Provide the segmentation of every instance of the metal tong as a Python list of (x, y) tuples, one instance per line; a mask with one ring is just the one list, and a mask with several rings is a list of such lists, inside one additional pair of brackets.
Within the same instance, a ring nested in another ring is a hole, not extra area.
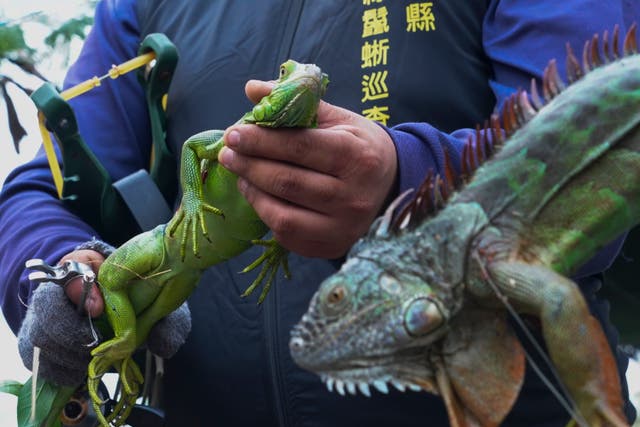
[(77, 309), (80, 314), (85, 314), (85, 303), (90, 289), (95, 281), (96, 276), (91, 267), (87, 264), (71, 260), (66, 261), (60, 265), (52, 266), (41, 259), (34, 258), (25, 262), (25, 268), (36, 270), (28, 275), (29, 280), (39, 283), (48, 282), (52, 282), (64, 287), (72, 280), (78, 277), (82, 277), (83, 285), (83, 291)]

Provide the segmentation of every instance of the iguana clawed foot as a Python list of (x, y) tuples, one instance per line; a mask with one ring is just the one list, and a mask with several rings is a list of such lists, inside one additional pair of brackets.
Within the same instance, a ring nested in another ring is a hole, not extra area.
[(186, 248), (189, 235), (191, 236), (193, 254), (197, 257), (199, 256), (198, 233), (198, 228), (200, 228), (202, 234), (209, 242), (208, 232), (204, 218), (205, 212), (213, 213), (224, 218), (224, 214), (220, 209), (196, 199), (191, 199), (188, 202), (184, 200), (173, 221), (169, 224), (168, 233), (172, 238), (177, 230), (181, 225), (180, 248), (181, 259), (184, 261), (186, 254)]
[(249, 296), (258, 286), (264, 282), (264, 286), (258, 301), (259, 304), (263, 302), (271, 287), (273, 280), (278, 269), (281, 265), (287, 279), (291, 277), (288, 265), (288, 250), (283, 247), (274, 239), (268, 240), (252, 240), (253, 245), (260, 245), (266, 248), (262, 255), (242, 271), (244, 273), (251, 271), (262, 264), (262, 268), (258, 276), (241, 296), (244, 297)]
[[(126, 351), (128, 340), (114, 339), (102, 344), (92, 352), (93, 358), (89, 364), (87, 385), (94, 409), (102, 426), (119, 426), (123, 424), (129, 415), (140, 393), (141, 386), (144, 380), (143, 376), (139, 368), (132, 358), (131, 353)], [(111, 413), (107, 417), (103, 416), (100, 408), (104, 403), (98, 393), (98, 388), (102, 378), (112, 366), (117, 370), (122, 384), (121, 394)], [(120, 355), (124, 352), (125, 356)]]

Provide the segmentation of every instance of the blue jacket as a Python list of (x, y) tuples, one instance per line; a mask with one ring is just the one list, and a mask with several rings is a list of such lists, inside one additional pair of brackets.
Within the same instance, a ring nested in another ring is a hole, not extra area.
[[(262, 2), (195, 0), (104, 0), (97, 7), (95, 24), (76, 63), (70, 68), (64, 86), (72, 86), (136, 55), (140, 40), (150, 32), (165, 32), (178, 48), (181, 58), (169, 93), (167, 139), (174, 154), (189, 135), (208, 128), (225, 128), (251, 106), (242, 92), (248, 78), (271, 79), (285, 58), (317, 63), (330, 74), (331, 81), (326, 100), (380, 121), (387, 127), (397, 149), (399, 165), (398, 193), (419, 183), (428, 169), (442, 170), (444, 152), (457, 153), (476, 123), (480, 122), (515, 89), (528, 86), (532, 76), (538, 78), (550, 58), (563, 58), (566, 41), (579, 51), (585, 39), (619, 24), (623, 33), (640, 15), (640, 4), (627, 1), (606, 2), (579, 0), (529, 2), (512, 0), (417, 2), (391, 2), (387, 0)], [(187, 344), (168, 362), (163, 400), (170, 425), (245, 425), (284, 426), (419, 425), (448, 426), (443, 406), (436, 396), (420, 394), (343, 398), (327, 392), (317, 377), (296, 367), (288, 353), (288, 336), (292, 325), (300, 318), (320, 281), (335, 270), (334, 262), (296, 257), (292, 261), (293, 281), (279, 281), (263, 306), (238, 297), (252, 278), (237, 274), (257, 254), (255, 250), (209, 270), (190, 300), (194, 326)], [(16, 332), (25, 313), (19, 299), (27, 301), (32, 288), (23, 270), (24, 260), (36, 257), (55, 263), (64, 254), (96, 235), (84, 222), (67, 211), (57, 197), (43, 153), (8, 176), (0, 198), (0, 271), (5, 279), (0, 285), (0, 299), (5, 317)], [(83, 136), (115, 180), (149, 165), (150, 135), (143, 94), (134, 76), (126, 75), (72, 101)], [(568, 417), (535, 375), (528, 373), (523, 392), (506, 425), (565, 425)], [(608, 324), (605, 307), (594, 296), (601, 282), (597, 273), (607, 268), (621, 246), (619, 238), (580, 271), (578, 281), (615, 349), (616, 337)], [(623, 376), (627, 361), (621, 356), (618, 365)]]

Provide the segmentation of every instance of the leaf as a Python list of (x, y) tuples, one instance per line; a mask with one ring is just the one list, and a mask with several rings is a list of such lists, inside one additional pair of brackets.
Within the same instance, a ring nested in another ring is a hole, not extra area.
[(23, 386), (23, 384), (17, 381), (10, 380), (6, 380), (4, 381), (0, 381), (0, 392), (12, 394), (18, 397)]
[(64, 45), (69, 44), (74, 37), (78, 37), (81, 40), (85, 38), (87, 28), (93, 24), (93, 18), (88, 16), (82, 16), (82, 17), (70, 19), (64, 23), (57, 29), (53, 31), (45, 38), (44, 42), (53, 49), (60, 44)]
[(19, 144), (23, 137), (27, 136), (27, 133), (21, 124), (18, 118), (18, 115), (13, 102), (6, 88), (6, 85), (9, 79), (0, 79), (0, 92), (2, 93), (6, 107), (10, 133), (13, 140), (15, 151), (19, 154)]
[(17, 414), (18, 424), (19, 427), (55, 427), (60, 425), (59, 420), (59, 415), (64, 406), (73, 394), (75, 388), (62, 386), (58, 386), (41, 378), (38, 379), (35, 387), (36, 403), (35, 417), (31, 420), (31, 400), (32, 378), (30, 378), (22, 387), (18, 396)]
[(33, 52), (33, 50), (25, 43), (23, 31), (19, 25), (12, 25), (10, 26), (6, 26), (0, 27), (0, 58), (6, 57), (10, 53), (19, 52), (17, 51)]

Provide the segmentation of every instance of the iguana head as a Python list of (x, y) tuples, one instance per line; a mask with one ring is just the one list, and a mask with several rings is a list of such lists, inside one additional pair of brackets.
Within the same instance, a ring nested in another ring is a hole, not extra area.
[(245, 122), (268, 127), (315, 127), (317, 110), (321, 98), (324, 94), (329, 81), (327, 74), (323, 73), (319, 67), (313, 64), (302, 64), (289, 59), (280, 66), (279, 76), (270, 94), (264, 97), (244, 118)]
[(319, 374), (330, 390), (334, 387), (342, 394), (345, 389), (353, 394), (356, 389), (368, 396), (370, 384), (382, 392), (386, 392), (388, 383), (403, 391), (407, 388), (415, 390), (422, 388), (432, 391), (433, 372), (429, 363), (431, 348), (430, 344), (442, 337), (446, 331), (447, 309), (429, 285), (416, 275), (393, 268), (394, 249), (378, 247), (360, 250), (345, 263), (340, 271), (325, 281), (311, 301), (309, 309), (292, 332), (290, 343), (291, 354), (298, 365)]
[[(394, 232), (387, 214), (375, 222), (370, 232), (353, 247), (347, 261), (338, 272), (324, 281), (310, 303), (309, 309), (292, 331), (290, 350), (294, 361), (303, 368), (319, 374), (329, 390), (370, 395), (370, 386), (385, 394), (389, 384), (401, 391), (421, 389), (439, 394), (454, 408), (459, 419), (469, 420), (468, 425), (497, 426), (509, 411), (519, 392), (524, 376), (524, 354), (517, 337), (510, 328), (503, 311), (480, 306), (475, 299), (464, 297), (464, 266), (461, 262), (466, 256), (462, 239), (444, 238), (445, 231), (466, 229), (463, 234), (472, 235), (473, 224), (481, 222), (481, 216), (473, 216), (474, 220), (462, 222), (462, 212), (468, 206), (454, 205), (447, 208), (450, 215), (434, 217), (413, 233)], [(411, 223), (409, 218), (401, 216), (400, 226)]]

